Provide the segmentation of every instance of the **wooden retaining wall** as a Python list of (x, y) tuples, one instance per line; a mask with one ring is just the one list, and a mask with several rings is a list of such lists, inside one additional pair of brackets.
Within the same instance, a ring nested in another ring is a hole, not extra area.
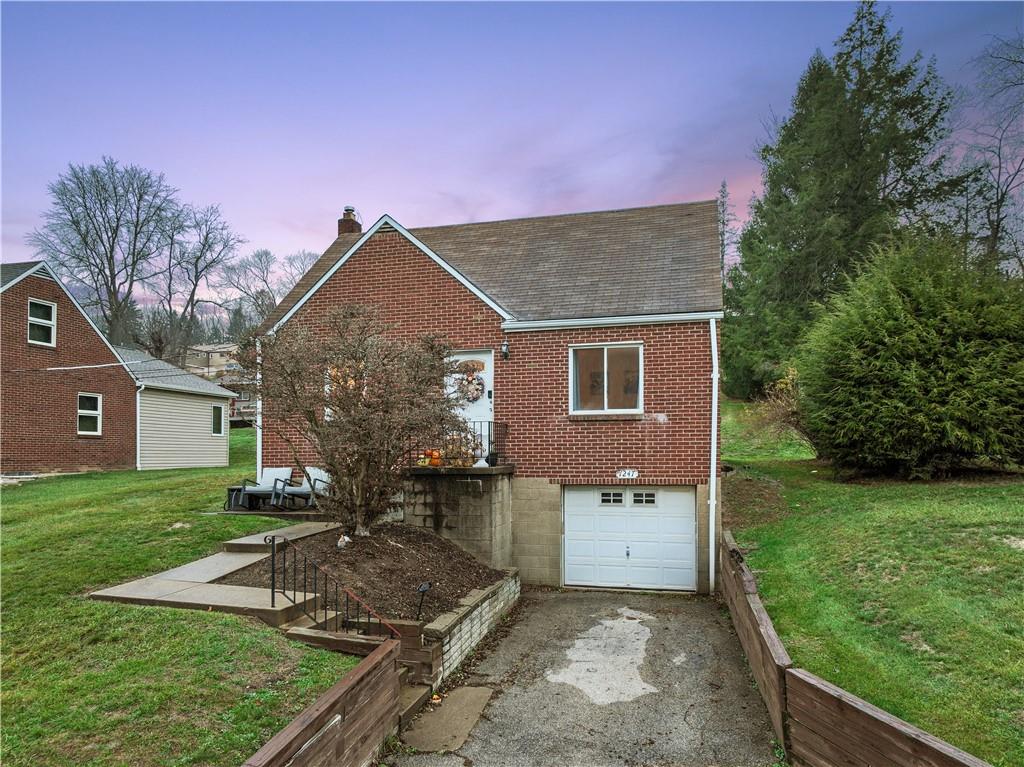
[(785, 672), (793, 664), (758, 596), (756, 581), (745, 561), (730, 531), (725, 531), (720, 555), (721, 589), (732, 615), (733, 623), (767, 709), (773, 729), (780, 744), (785, 741), (784, 723), (786, 707), (786, 691)]
[(360, 663), (245, 762), (244, 767), (365, 767), (372, 759), (387, 736), (396, 731), (399, 713), (399, 664), (400, 642), (388, 639), (363, 659)]
[(724, 531), (720, 554), (721, 589), (778, 739), (784, 746), (791, 762), (802, 767), (992, 767), (988, 763), (963, 751), (803, 669), (794, 667), (758, 595), (756, 580), (729, 530)]

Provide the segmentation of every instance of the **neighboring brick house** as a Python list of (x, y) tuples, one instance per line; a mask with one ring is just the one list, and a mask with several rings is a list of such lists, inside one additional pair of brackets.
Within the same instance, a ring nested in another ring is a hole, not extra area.
[(112, 469), (224, 466), (228, 463), (227, 404), (233, 393), (138, 351), (110, 345), (72, 296), (43, 261), (0, 265), (0, 472), (5, 474)]
[[(717, 436), (717, 321), (723, 316), (715, 202), (704, 202), (407, 230), (387, 215), (363, 233), (349, 209), (339, 222), (339, 236), (262, 326), (267, 333), (290, 321), (315, 325), (331, 307), (345, 302), (376, 305), (399, 335), (441, 334), (480, 372), (486, 396), (467, 407), (467, 419), (508, 424), (504, 452), (515, 470), (511, 480), (511, 558), (526, 582), (567, 585), (708, 590), (713, 587), (712, 561), (719, 530)], [(271, 429), (259, 429), (261, 466), (290, 464), (289, 453)]]

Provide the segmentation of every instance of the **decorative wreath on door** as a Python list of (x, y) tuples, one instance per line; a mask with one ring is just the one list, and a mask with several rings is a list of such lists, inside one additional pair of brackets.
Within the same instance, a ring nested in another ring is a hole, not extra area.
[(478, 373), (467, 373), (463, 379), (459, 383), (460, 390), (467, 402), (476, 402), (483, 396), (485, 389), (485, 382), (482, 376)]

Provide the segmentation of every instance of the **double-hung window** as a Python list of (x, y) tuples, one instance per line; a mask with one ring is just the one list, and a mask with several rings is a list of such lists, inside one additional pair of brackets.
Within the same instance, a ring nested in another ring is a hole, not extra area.
[(643, 412), (643, 344), (633, 342), (600, 345), (575, 346), (570, 348), (570, 414), (638, 414)]
[(211, 432), (212, 436), (224, 436), (224, 406), (219, 404), (214, 404), (212, 407), (212, 430)]
[(77, 413), (77, 434), (87, 436), (98, 436), (102, 434), (102, 394), (81, 392), (78, 394)]
[(28, 342), (31, 344), (50, 347), (56, 347), (56, 319), (57, 307), (55, 303), (31, 298), (28, 301)]

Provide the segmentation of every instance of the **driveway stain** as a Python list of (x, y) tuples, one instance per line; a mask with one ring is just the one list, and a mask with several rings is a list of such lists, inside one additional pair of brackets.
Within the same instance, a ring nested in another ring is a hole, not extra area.
[(548, 671), (545, 675), (548, 681), (570, 685), (580, 690), (596, 705), (605, 705), (618, 702), (628, 702), (647, 694), (658, 692), (658, 688), (646, 683), (640, 675), (640, 668), (646, 658), (646, 648), (652, 632), (642, 621), (655, 621), (654, 616), (622, 606), (617, 611), (620, 617), (602, 620), (578, 636), (566, 655), (570, 662), (568, 667), (555, 671)]
[(465, 683), (496, 690), (465, 742), (453, 752), (396, 753), (392, 762), (402, 767), (762, 767), (773, 762), (770, 725), (726, 613), (713, 599), (676, 594), (542, 590), (524, 589), (518, 620), (467, 669)]

